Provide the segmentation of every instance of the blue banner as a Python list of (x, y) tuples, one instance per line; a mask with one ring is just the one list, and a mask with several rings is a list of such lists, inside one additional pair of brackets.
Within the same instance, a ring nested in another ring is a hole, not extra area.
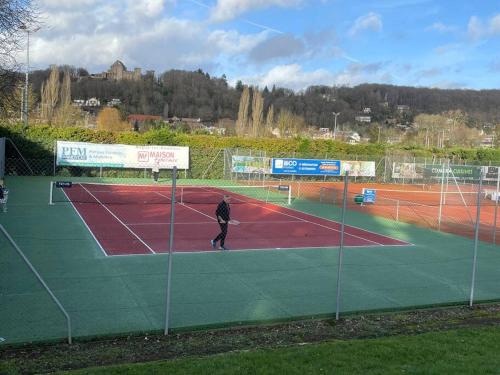
[(340, 176), (341, 168), (341, 162), (338, 160), (328, 160), (306, 159), (284, 158), (274, 158), (272, 161), (272, 174), (283, 174), (306, 175), (321, 175)]

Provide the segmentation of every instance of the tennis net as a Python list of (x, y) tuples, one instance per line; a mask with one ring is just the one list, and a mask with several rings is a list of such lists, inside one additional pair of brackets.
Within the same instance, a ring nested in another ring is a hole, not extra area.
[[(164, 185), (130, 185), (124, 184), (80, 182), (74, 183), (66, 183), (51, 182), (49, 204), (55, 204), (63, 202), (98, 204), (134, 205), (157, 204), (172, 204), (172, 187)], [(177, 185), (175, 193), (176, 203), (185, 204), (218, 204), (226, 194), (232, 198), (232, 203), (238, 204), (245, 203), (260, 203), (264, 202), (280, 204), (291, 204), (291, 188), (286, 185), (273, 185), (241, 186), (237, 185), (217, 186)]]

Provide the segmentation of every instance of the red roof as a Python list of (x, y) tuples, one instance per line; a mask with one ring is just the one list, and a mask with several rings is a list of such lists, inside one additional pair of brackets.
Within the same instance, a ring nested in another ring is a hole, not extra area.
[(162, 120), (162, 117), (160, 116), (149, 115), (137, 114), (132, 114), (128, 116), (127, 119), (129, 122), (133, 122), (137, 121), (138, 122), (142, 122), (150, 120), (153, 121)]

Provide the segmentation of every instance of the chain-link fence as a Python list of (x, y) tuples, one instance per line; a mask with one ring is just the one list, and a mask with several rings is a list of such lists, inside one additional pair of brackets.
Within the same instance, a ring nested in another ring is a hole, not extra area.
[[(160, 171), (160, 183), (155, 183), (149, 170), (56, 167), (53, 159), (33, 160), (7, 157), (5, 183), (9, 190), (9, 211), (0, 213), (0, 223), (15, 242), (15, 246), (4, 236), (0, 236), (0, 310), (0, 345), (41, 340), (63, 339), (68, 336), (65, 317), (15, 250), (19, 247), (63, 306), (71, 320), (72, 334), (76, 338), (137, 332), (163, 331), (167, 321), (169, 330), (240, 324), (388, 309), (392, 310), (500, 299), (500, 254), (498, 250), (498, 167), (470, 168), (470, 162), (433, 159), (398, 159), (394, 156), (367, 157), (348, 155), (323, 155), (329, 159), (372, 161), (375, 165), (375, 177), (349, 177), (346, 196), (344, 177), (320, 176), (282, 176), (268, 174), (266, 159), (274, 156), (312, 158), (317, 155), (254, 152), (246, 150), (191, 149), (189, 171), (180, 170), (173, 189), (172, 171)], [(220, 231), (215, 209), (225, 194), (231, 197), (231, 219), (238, 223), (229, 224), (226, 243), (229, 252), (213, 249), (210, 242)], [(233, 156), (254, 156), (250, 169), (234, 169)], [(372, 204), (364, 198), (368, 189), (376, 192)], [(72, 183), (56, 185), (55, 181)]]

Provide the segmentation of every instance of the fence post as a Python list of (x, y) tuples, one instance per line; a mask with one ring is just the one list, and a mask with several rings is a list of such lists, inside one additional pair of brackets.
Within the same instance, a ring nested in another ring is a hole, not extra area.
[(172, 189), (170, 211), (170, 228), (169, 241), (168, 264), (167, 277), (166, 300), (165, 329), (164, 334), (168, 336), (169, 328), (170, 307), (171, 291), (171, 279), (173, 256), (173, 249), (174, 229), (175, 207), (175, 200), (177, 173), (177, 167), (174, 165), (172, 173)]
[(56, 161), (57, 153), (57, 146), (55, 141), (54, 140), (53, 149), (54, 156), (53, 161), (53, 175), (55, 178), (56, 174), (56, 167), (57, 159)]
[(496, 228), (497, 224), (498, 204), (499, 198), (500, 178), (500, 167), (497, 167), (497, 182), (495, 196), (495, 207), (494, 214), (493, 233), (493, 244), (496, 244)]
[(474, 241), (473, 264), (472, 272), (471, 289), (469, 305), (472, 308), (474, 295), (475, 282), (477, 259), (478, 241), (480, 222), (481, 197), (482, 183), (482, 171), (480, 174), (479, 187), (477, 195), (477, 199), (476, 210), (477, 211), (476, 218), (476, 223)]
[(346, 170), (344, 180), (344, 191), (341, 224), (340, 239), (340, 243), (338, 259), (337, 285), (336, 311), (336, 320), (339, 320), (340, 305), (341, 289), (341, 278), (342, 266), (343, 252), (344, 242), (345, 220), (345, 215), (347, 202), (348, 184), (348, 180), (349, 172), (350, 171)]
[(438, 230), (440, 230), (441, 226), (442, 211), (444, 194), (444, 180), (445, 168), (445, 164), (444, 162), (440, 165), (442, 165), (442, 171), (441, 184), (440, 201), (438, 217)]

